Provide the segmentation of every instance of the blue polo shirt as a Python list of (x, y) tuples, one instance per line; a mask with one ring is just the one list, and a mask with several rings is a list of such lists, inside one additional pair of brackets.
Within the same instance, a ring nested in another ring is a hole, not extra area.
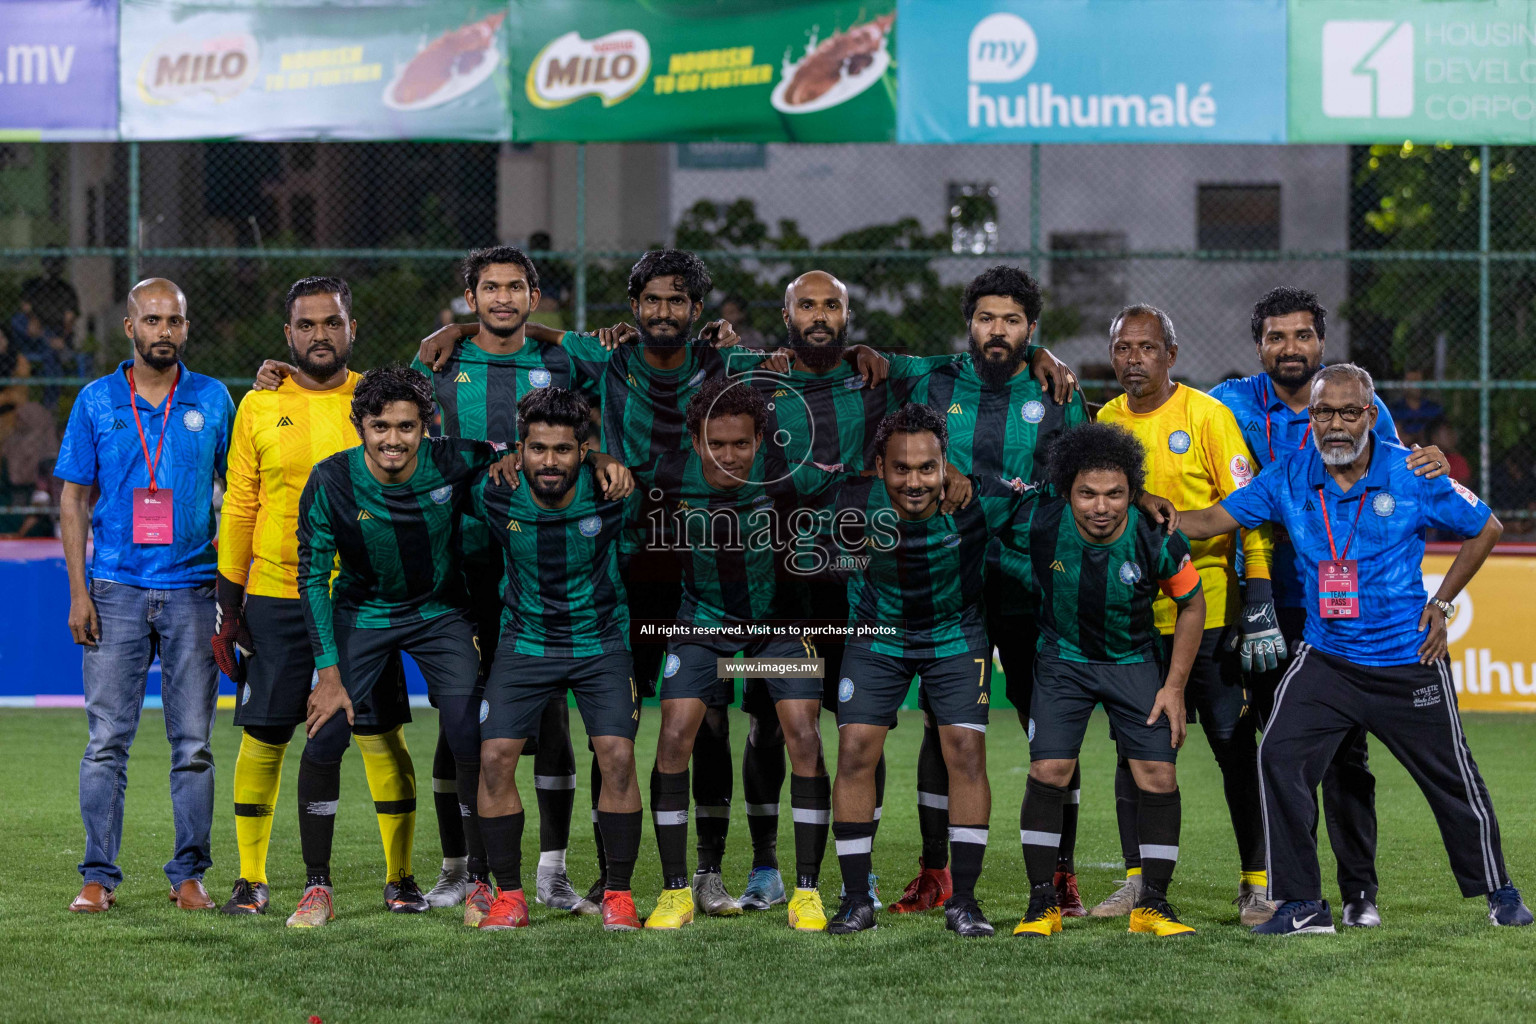
[[(1278, 397), (1267, 372), (1247, 377), (1225, 381), (1210, 390), (1209, 394), (1227, 407), (1237, 420), (1257, 466), (1261, 469), (1289, 453), (1311, 446), (1310, 419), (1306, 409), (1296, 413)], [(1282, 607), (1303, 608), (1307, 599), (1302, 571), (1298, 568), (1295, 549), (1283, 529), (1276, 529), (1271, 573), (1272, 587), (1276, 605)], [(1378, 417), (1376, 430), (1390, 442), (1396, 442), (1396, 427), (1386, 406), (1377, 397)]]
[[(1305, 588), (1305, 641), (1322, 651), (1360, 665), (1381, 666), (1416, 664), (1425, 635), (1419, 632), (1419, 619), (1428, 598), (1421, 579), (1426, 529), (1435, 527), (1469, 538), (1480, 531), (1492, 512), (1473, 493), (1448, 476), (1431, 480), (1418, 477), (1406, 467), (1402, 446), (1384, 443), (1374, 430), (1370, 468), (1345, 494), (1327, 472), (1315, 445), (1279, 458), (1248, 485), (1222, 500), (1220, 504), (1242, 527), (1253, 528), (1267, 521), (1283, 524), (1292, 539)], [(1333, 558), (1322, 514), (1325, 501), (1340, 558), (1353, 529), (1347, 557), (1357, 562), (1361, 615), (1354, 619), (1322, 619), (1318, 614), (1318, 563)]]
[[(58, 478), (84, 486), (98, 485), (101, 491), (92, 516), (94, 549), (89, 576), (151, 589), (182, 589), (214, 582), (217, 557), (213, 545), (218, 518), (212, 506), (213, 481), (224, 475), (235, 408), (227, 388), (216, 379), (181, 368), (168, 423), (164, 418), (165, 408), (131, 395), (126, 372), (133, 362), (125, 360), (114, 373), (86, 385), (73, 405), (54, 471)], [(130, 402), (135, 400), (151, 459), (154, 455), (165, 422), (167, 434), (156, 474), (156, 487), (172, 490), (174, 542), (170, 544), (134, 544), (132, 528), (132, 491), (149, 486), (149, 474)]]

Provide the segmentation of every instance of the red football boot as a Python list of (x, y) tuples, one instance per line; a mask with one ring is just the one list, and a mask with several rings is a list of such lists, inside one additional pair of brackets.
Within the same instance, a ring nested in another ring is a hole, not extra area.
[(483, 930), (502, 930), (527, 927), (529, 923), (529, 914), (525, 896), (522, 889), (511, 891), (500, 891), (491, 905), (489, 914), (479, 922), (478, 927)]
[(1074, 918), (1087, 916), (1087, 911), (1082, 902), (1078, 888), (1075, 872), (1057, 870), (1054, 876), (1054, 882), (1061, 918)]
[(602, 901), (602, 919), (604, 929), (608, 931), (619, 931), (640, 930), (643, 925), (638, 916), (630, 891), (615, 891), (609, 890), (604, 893)]
[(888, 910), (894, 913), (910, 913), (925, 912), (943, 904), (953, 895), (952, 879), (949, 866), (939, 869), (927, 868), (920, 857), (920, 872), (907, 886), (901, 898), (889, 905)]

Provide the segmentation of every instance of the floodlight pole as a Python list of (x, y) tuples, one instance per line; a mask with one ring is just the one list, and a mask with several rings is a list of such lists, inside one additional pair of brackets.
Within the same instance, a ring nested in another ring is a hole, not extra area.
[(1490, 148), (1487, 144), (1480, 146), (1479, 169), (1479, 188), (1478, 259), (1479, 281), (1478, 332), (1479, 360), (1479, 429), (1480, 491), (1485, 500), (1491, 500), (1491, 445), (1490, 440), (1491, 418), (1490, 361)]
[(127, 190), (128, 194), (128, 249), (127, 256), (128, 284), (130, 288), (139, 281), (141, 269), (141, 252), (142, 242), (140, 216), (140, 150), (138, 141), (129, 141), (128, 146)]
[(577, 332), (585, 332), (587, 315), (587, 249), (586, 226), (586, 154), (585, 143), (576, 143), (576, 229), (575, 308), (574, 327)]

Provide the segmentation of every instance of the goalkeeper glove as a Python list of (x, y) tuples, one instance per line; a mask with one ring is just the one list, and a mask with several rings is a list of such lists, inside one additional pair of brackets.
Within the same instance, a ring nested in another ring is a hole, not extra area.
[(216, 582), (216, 609), (215, 634), (211, 640), (214, 657), (221, 671), (237, 684), (245, 682), (245, 661), (253, 652), (253, 641), (243, 615), (244, 587), (229, 580), (220, 573)]
[(1245, 672), (1261, 673), (1275, 670), (1289, 657), (1286, 642), (1280, 630), (1270, 580), (1254, 578), (1246, 581), (1245, 603), (1241, 613), (1241, 664)]

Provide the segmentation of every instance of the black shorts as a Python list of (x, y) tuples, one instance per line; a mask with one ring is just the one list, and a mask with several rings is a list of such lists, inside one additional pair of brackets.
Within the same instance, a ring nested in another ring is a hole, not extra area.
[(940, 726), (963, 726), (985, 732), (990, 701), (991, 651), (979, 649), (957, 655), (938, 658), (901, 658), (876, 653), (864, 647), (850, 646), (844, 650), (839, 688), (838, 725), (861, 724), (895, 727), (898, 712), (915, 675), (920, 681), (920, 693), (925, 699), (924, 707)]
[[(1239, 648), (1231, 644), (1232, 636), (1239, 636), (1233, 627), (1217, 627), (1204, 630), (1198, 652), (1190, 672), (1185, 692), (1187, 719), (1190, 724), (1199, 723), (1208, 736), (1221, 740), (1229, 739), (1241, 728), (1255, 728), (1253, 719), (1248, 716), (1249, 703)], [(1172, 635), (1163, 636), (1165, 656), (1171, 659)]]
[(499, 649), (486, 684), (480, 711), (480, 739), (530, 739), (538, 734), (540, 720), (550, 700), (572, 690), (588, 736), (619, 736), (633, 741), (639, 722), (639, 698), (633, 672), (632, 659), (628, 653), (612, 653), (580, 658), (537, 656), (508, 651)]
[[(247, 595), (243, 614), (251, 635), (254, 651), (245, 659), (246, 681), (237, 688), (237, 700), (233, 721), (236, 726), (296, 726), (306, 722), (308, 698), (318, 678), (300, 599)], [(411, 720), (401, 659), (395, 654), (382, 672), (389, 684), (377, 690), (384, 703), (368, 721), (354, 713), (356, 724), (392, 726)]]
[(642, 697), (656, 696), (657, 680), (667, 648), (665, 637), (641, 636), (640, 629), (645, 622), (675, 622), (682, 595), (680, 563), (672, 552), (639, 550), (631, 553), (622, 568), (629, 610), (630, 642), (636, 680)]
[[(696, 698), (713, 707), (728, 707), (734, 699), (734, 677), (722, 678), (718, 673), (717, 659), (730, 657), (739, 651), (749, 658), (806, 659), (818, 657), (815, 646), (804, 640), (772, 639), (745, 644), (735, 641), (669, 643), (663, 667), (660, 694), (662, 700)], [(761, 679), (763, 690), (772, 702), (795, 699), (821, 700), (822, 678), (808, 675), (796, 677), (770, 676)]]
[(1037, 622), (1032, 616), (1021, 615), (1012, 617), (989, 617), (988, 638), (995, 647), (1004, 674), (1005, 694), (1009, 702), (1026, 718), (1030, 712), (1034, 679), (1034, 670), (1039, 634)]
[(491, 551), (480, 557), (465, 560), (463, 571), (469, 599), (469, 616), (477, 638), (480, 660), (480, 672), (483, 678), (488, 675), (494, 658), (501, 629), (501, 620), (504, 607), (503, 591), (505, 563), (500, 551)]
[[(480, 689), (479, 662), (473, 626), (461, 612), (451, 612), (400, 626), (369, 628), (354, 627), (338, 618), (335, 627), (341, 677), (356, 712), (382, 702), (390, 685), (386, 671), (390, 661), (401, 653), (411, 654), (426, 682), (429, 695), (434, 701), (442, 697), (474, 695)], [(398, 687), (404, 693), (403, 676)]]
[(1048, 651), (1040, 651), (1036, 660), (1032, 710), (1028, 733), (1031, 760), (1077, 759), (1095, 703), (1103, 705), (1110, 719), (1112, 731), (1122, 757), (1141, 760), (1174, 762), (1177, 751), (1171, 747), (1171, 730), (1166, 715), (1150, 726), (1145, 723), (1164, 680), (1164, 671), (1155, 661), (1123, 665), (1067, 661)]

